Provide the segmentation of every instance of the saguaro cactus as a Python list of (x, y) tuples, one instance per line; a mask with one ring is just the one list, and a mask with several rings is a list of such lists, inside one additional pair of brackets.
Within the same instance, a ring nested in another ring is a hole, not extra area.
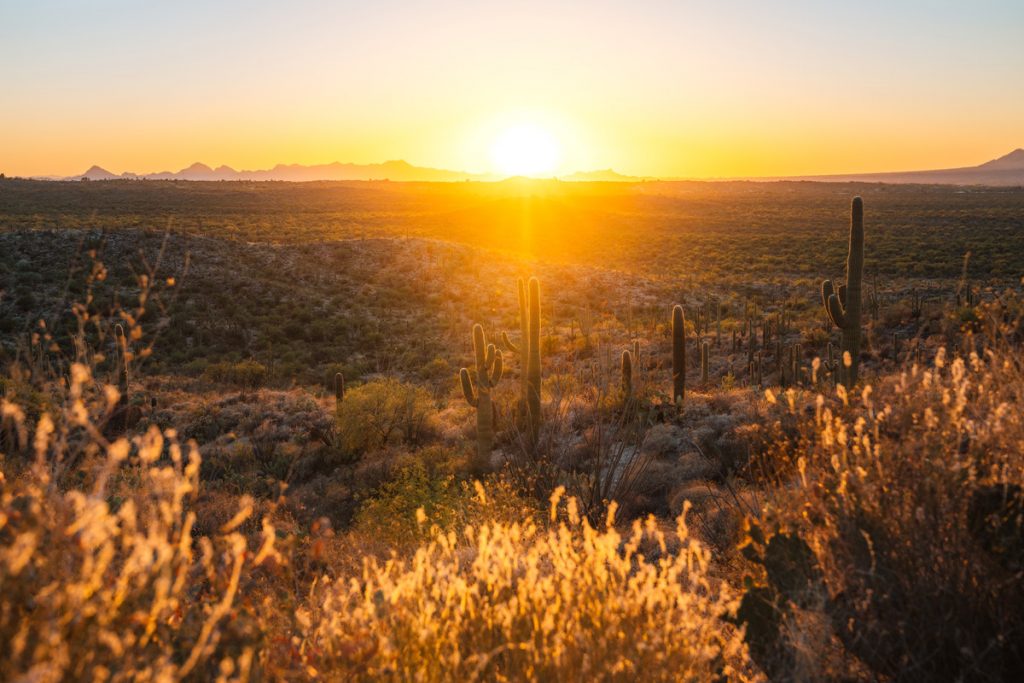
[(843, 353), (849, 353), (851, 361), (850, 367), (840, 367), (840, 381), (848, 390), (857, 382), (861, 336), (861, 298), (863, 267), (864, 237), (862, 199), (858, 196), (853, 199), (852, 204), (847, 267), (846, 284), (835, 287), (830, 279), (823, 281), (821, 290), (823, 304), (831, 322), (841, 330), (841, 349)]
[(527, 402), (529, 425), (534, 445), (538, 436), (541, 419), (541, 373), (540, 332), (541, 320), (539, 296), (539, 281), (532, 277), (529, 281), (529, 299), (528, 303), (529, 323), (529, 343), (527, 351)]
[(535, 278), (530, 278), (527, 288), (519, 279), (520, 330), (522, 335), (519, 345), (513, 344), (506, 333), (502, 335), (502, 342), (511, 351), (520, 355), (522, 391), (521, 406), (533, 444), (536, 444), (541, 420), (541, 369), (540, 346), (540, 322), (539, 281)]
[(700, 347), (701, 355), (701, 382), (706, 385), (709, 381), (709, 362), (710, 346), (708, 341), (702, 342)]
[(476, 323), (473, 329), (473, 343), (475, 359), (475, 366), (473, 374), (466, 368), (460, 369), (460, 377), (463, 393), (467, 402), (477, 410), (477, 457), (473, 464), (474, 471), (478, 473), (487, 469), (490, 453), (493, 447), (494, 437), (494, 414), (490, 390), (496, 386), (502, 375), (503, 368), (502, 353), (492, 344), (487, 344), (482, 326)]
[(624, 399), (628, 404), (631, 400), (633, 395), (634, 381), (634, 368), (639, 370), (639, 354), (640, 344), (638, 340), (633, 342), (632, 351), (628, 350), (623, 350), (621, 357), (621, 385)]
[(798, 386), (803, 383), (803, 349), (801, 344), (798, 343), (793, 345), (791, 350), (792, 356), (791, 362), (792, 366), (792, 381), (794, 385)]
[(527, 370), (529, 353), (529, 320), (528, 303), (526, 285), (521, 277), (517, 281), (519, 312), (520, 342), (519, 346), (513, 343), (506, 332), (502, 332), (501, 340), (505, 348), (519, 357), (519, 368), (521, 392), (519, 403), (519, 411), (521, 415), (526, 415), (529, 386)]
[(128, 341), (123, 328), (121, 324), (115, 324), (115, 339), (118, 351), (117, 357), (118, 387), (120, 396), (118, 403), (119, 408), (123, 409), (129, 404), (129, 371), (128, 348)]
[(345, 383), (343, 373), (337, 372), (334, 379), (334, 384), (336, 404), (336, 413), (340, 413), (342, 403), (344, 399), (345, 389)]
[(758, 351), (749, 364), (749, 376), (751, 386), (763, 386), (763, 352)]
[(673, 307), (672, 318), (672, 345), (673, 401), (680, 407), (685, 397), (686, 375), (686, 353), (685, 320), (682, 306), (677, 304)]
[(633, 369), (632, 356), (629, 350), (623, 350), (621, 356), (621, 386), (624, 399), (627, 403), (631, 399), (633, 388), (633, 377), (632, 379)]
[(716, 348), (721, 345), (721, 306), (720, 302), (716, 300), (715, 307), (716, 336), (715, 343)]

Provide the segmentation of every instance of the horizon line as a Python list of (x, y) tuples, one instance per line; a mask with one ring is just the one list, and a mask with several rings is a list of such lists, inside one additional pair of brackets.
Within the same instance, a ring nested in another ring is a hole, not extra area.
[[(595, 179), (591, 182), (621, 182), (746, 181), (765, 181), (849, 178), (859, 176), (891, 176), (949, 172), (984, 171), (985, 165), (1011, 157), (1024, 157), (1024, 148), (1018, 147), (1005, 155), (970, 166), (887, 171), (867, 171), (748, 176), (677, 176), (637, 175), (620, 172), (611, 167), (572, 171), (547, 175), (506, 175), (485, 171), (479, 172), (425, 165), (418, 165), (403, 159), (391, 159), (374, 162), (331, 161), (305, 164), (297, 162), (278, 162), (267, 168), (252, 169), (236, 168), (228, 164), (210, 165), (200, 161), (196, 161), (176, 171), (165, 170), (146, 172), (123, 171), (117, 174), (100, 164), (94, 163), (82, 173), (67, 175), (12, 175), (7, 178), (47, 181), (116, 180), (188, 180), (194, 182), (222, 182), (226, 181), (267, 182), (363, 182), (383, 181), (402, 182), (500, 182), (515, 179), (544, 180), (564, 180), (579, 176), (607, 176)], [(284, 180), (269, 178), (214, 178), (204, 179), (174, 178), (198, 166), (212, 173), (222, 172), (236, 174), (268, 174), (280, 169), (311, 169), (334, 166), (360, 168), (383, 167), (391, 165), (402, 165), (416, 172), (422, 172), (466, 176), (462, 178), (422, 180), (392, 180), (386, 177), (375, 178)], [(92, 171), (100, 171), (114, 177), (97, 179), (87, 177)], [(1019, 168), (989, 170), (1024, 170), (1024, 160)], [(568, 182), (579, 182), (589, 180), (582, 178)]]

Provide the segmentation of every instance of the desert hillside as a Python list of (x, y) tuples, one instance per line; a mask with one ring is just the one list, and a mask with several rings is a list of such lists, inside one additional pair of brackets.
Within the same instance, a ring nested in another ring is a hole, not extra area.
[(820, 183), (639, 184), (516, 182), (506, 184), (49, 182), (0, 180), (0, 556), (5, 679), (151, 678), (293, 680), (940, 680), (1010, 680), (1022, 670), (1022, 396), (1020, 272), (1024, 271), (1024, 191)]

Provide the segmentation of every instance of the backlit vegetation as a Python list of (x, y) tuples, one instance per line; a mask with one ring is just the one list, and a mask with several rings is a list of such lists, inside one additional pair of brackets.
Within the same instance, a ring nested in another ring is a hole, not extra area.
[[(1020, 192), (864, 187), (862, 248), (845, 187), (805, 184), (599, 188), (479, 187), (113, 183), (53, 187), (18, 181), (0, 213), (0, 624), (0, 678), (15, 680), (1015, 680), (1024, 670), (1024, 378), (1019, 236)], [(180, 226), (145, 229), (173, 216)], [(476, 221), (502, 216), (488, 231)]]

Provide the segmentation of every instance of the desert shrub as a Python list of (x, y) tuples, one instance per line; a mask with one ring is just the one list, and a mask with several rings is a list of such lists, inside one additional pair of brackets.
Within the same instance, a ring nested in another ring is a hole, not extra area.
[(430, 384), (435, 394), (440, 395), (450, 388), (453, 375), (457, 374), (447, 360), (441, 357), (437, 357), (425, 363), (419, 370), (418, 374), (424, 381)]
[(417, 444), (424, 435), (430, 419), (434, 412), (434, 404), (428, 392), (417, 386), (405, 383), (393, 378), (386, 378), (372, 381), (347, 391), (337, 417), (339, 446), (350, 452), (360, 453), (398, 443)]
[[(240, 630), (235, 600), (253, 566), (273, 557), (274, 529), (265, 522), (263, 547), (253, 549), (236, 529), (251, 513), (251, 505), (243, 498), (240, 512), (214, 536), (193, 538), (194, 514), (188, 509), (199, 487), (199, 455), (196, 447), (181, 448), (172, 430), (162, 434), (155, 426), (142, 436), (106, 441), (92, 419), (105, 408), (90, 405), (91, 390), (96, 388), (86, 367), (75, 365), (66, 402), (29, 425), (21, 408), (5, 400), (2, 411), (22, 435), (33, 433), (34, 463), (19, 473), (6, 468), (0, 479), (0, 642), (4, 643), (0, 675), (4, 680), (148, 680), (209, 679), (218, 671), (249, 672), (260, 637)], [(62, 463), (76, 463), (77, 485), (62, 488), (56, 475)]]
[(204, 371), (204, 377), (210, 381), (238, 386), (246, 388), (257, 388), (265, 384), (267, 377), (267, 367), (254, 360), (246, 360), (234, 363), (228, 361), (224, 361), (208, 365)]
[(406, 549), (411, 545), (428, 540), (428, 529), (417, 521), (417, 510), (421, 510), (437, 528), (445, 532), (462, 530), (468, 523), (477, 526), (497, 521), (524, 521), (536, 513), (533, 503), (521, 498), (506, 481), (494, 477), (482, 483), (456, 480), (451, 468), (428, 467), (421, 458), (397, 472), (396, 477), (382, 485), (378, 492), (364, 502), (356, 517), (356, 532), (394, 549)]
[(357, 364), (349, 363), (326, 363), (320, 377), (323, 387), (329, 392), (333, 393), (335, 386), (335, 375), (340, 372), (348, 383), (352, 383), (358, 380), (366, 370)]
[[(594, 528), (579, 514), (572, 498), (564, 515), (556, 516), (560, 490), (552, 496), (551, 527), (544, 528), (531, 521), (520, 523), (497, 522), (466, 528), (461, 541), (456, 533), (436, 530), (409, 561), (366, 562), (361, 577), (347, 581), (319, 580), (297, 618), (303, 637), (302, 651), (308, 667), (331, 680), (710, 680), (723, 676), (742, 681), (746, 668), (741, 638), (724, 620), (736, 605), (732, 590), (709, 579), (709, 552), (688, 536), (683, 516), (676, 523), (680, 546), (669, 551), (667, 537), (657, 529), (653, 517), (645, 526), (638, 521), (623, 535), (613, 526), (614, 507), (602, 528)], [(648, 559), (640, 549), (645, 542), (661, 554), (659, 560)], [(419, 519), (428, 523), (421, 509)]]
[[(796, 486), (784, 486), (752, 542), (757, 547), (773, 529), (793, 548), (806, 543), (815, 569), (800, 581), (817, 596), (798, 599), (812, 616), (788, 635), (792, 647), (806, 642), (807, 624), (830, 625), (839, 642), (877, 676), (890, 680), (1009, 680), (1019, 678), (1024, 668), (1024, 583), (1019, 579), (1024, 562), (1024, 528), (1019, 491), (1024, 479), (1020, 450), (1024, 439), (1024, 367), (1017, 349), (989, 349), (981, 355), (950, 359), (941, 349), (930, 367), (912, 367), (850, 397), (840, 387), (838, 400), (818, 398), (815, 415), (801, 423), (799, 447), (788, 450)], [(782, 594), (765, 613), (784, 608), (793, 601)], [(777, 630), (781, 621), (765, 621)]]

